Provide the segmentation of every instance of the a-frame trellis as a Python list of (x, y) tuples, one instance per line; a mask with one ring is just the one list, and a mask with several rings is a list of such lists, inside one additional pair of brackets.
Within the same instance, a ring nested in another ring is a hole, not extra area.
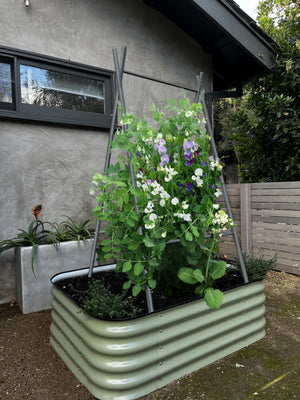
[[(117, 112), (119, 101), (123, 112), (126, 113), (126, 107), (122, 82), (124, 73), (126, 73), (148, 79), (174, 86), (180, 87), (171, 83), (153, 79), (148, 77), (127, 72), (124, 71), (127, 48), (125, 46), (122, 50), (121, 61), (119, 59), (117, 49), (113, 49), (116, 77), (116, 83), (115, 98), (111, 123), (109, 138), (104, 168), (105, 171), (110, 166), (111, 158), (111, 143), (114, 137), (114, 134), (117, 128)], [(201, 102), (203, 107), (204, 115), (206, 122), (207, 131), (211, 137), (211, 150), (215, 160), (219, 157), (214, 139), (213, 130), (204, 96), (204, 90), (202, 86), (204, 72), (201, 72), (195, 97), (195, 102)], [(233, 227), (230, 232), (225, 233), (224, 235), (233, 234), (241, 269), (241, 272), (245, 283), (249, 283), (248, 275), (246, 270), (243, 256), (237, 232), (236, 227)], [(88, 277), (91, 278), (93, 274), (93, 267), (94, 265), (99, 234), (104, 232), (100, 230), (100, 220), (97, 220), (93, 245), (90, 260)], [(222, 173), (220, 180), (223, 185), (222, 190), (227, 210), (229, 217), (233, 220), (232, 212), (226, 187), (224, 178)], [(146, 292), (146, 296), (148, 311), (150, 313), (154, 311), (152, 296), (150, 288), (147, 287)], [(133, 166), (129, 163), (130, 177), (132, 186), (136, 189), (136, 181)], [(136, 196), (133, 195), (133, 199), (135, 207), (135, 211), (138, 215), (139, 213)], [(144, 234), (141, 226), (138, 231), (140, 235)], [(128, 128), (125, 124), (122, 128), (126, 131)]]

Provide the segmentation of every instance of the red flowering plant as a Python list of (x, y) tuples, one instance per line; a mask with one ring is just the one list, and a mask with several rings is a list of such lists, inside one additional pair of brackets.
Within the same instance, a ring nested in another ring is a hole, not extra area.
[[(164, 113), (153, 107), (154, 128), (146, 121), (137, 119), (133, 114), (124, 114), (120, 122), (128, 127), (124, 132), (117, 132), (112, 145), (112, 150), (118, 150), (118, 162), (103, 174), (94, 173), (93, 183), (97, 186), (90, 191), (96, 193), (99, 206), (95, 208), (95, 215), (101, 220), (105, 220), (109, 223), (106, 232), (109, 238), (102, 241), (99, 247), (99, 258), (104, 261), (113, 256), (116, 260), (116, 271), (126, 272), (128, 278), (123, 287), (128, 290), (131, 286), (134, 297), (147, 287), (170, 294), (177, 293), (192, 287), (196, 294), (204, 298), (210, 307), (219, 308), (222, 302), (223, 295), (220, 290), (214, 289), (214, 281), (225, 274), (226, 262), (218, 260), (218, 245), (222, 231), (227, 229), (232, 223), (217, 201), (222, 192), (218, 180), (222, 167), (219, 161), (210, 155), (210, 138), (203, 126), (202, 104), (191, 104), (188, 99), (182, 98), (179, 103), (168, 101), (167, 111), (171, 116), (166, 117)], [(130, 162), (136, 178), (136, 186), (130, 182)], [(119, 150), (126, 151), (129, 157), (123, 157)]]
[[(35, 218), (35, 220), (31, 222), (27, 230), (19, 229), (20, 233), (14, 238), (5, 240), (0, 243), (0, 253), (11, 248), (27, 246), (32, 246), (32, 252), (31, 267), (34, 274), (34, 258), (39, 245), (48, 244), (52, 244), (56, 246), (61, 242), (75, 240), (85, 240), (93, 237), (94, 229), (90, 227), (91, 222), (88, 220), (77, 223), (68, 216), (64, 222), (58, 223), (45, 222), (41, 220), (42, 214), (42, 205), (36, 205), (32, 210), (32, 214)], [(45, 229), (45, 225), (49, 226), (49, 229)]]

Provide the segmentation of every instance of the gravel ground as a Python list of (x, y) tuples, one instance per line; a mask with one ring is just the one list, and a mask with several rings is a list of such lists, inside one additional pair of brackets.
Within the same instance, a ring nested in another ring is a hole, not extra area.
[[(180, 379), (155, 392), (141, 398), (141, 400), (246, 400), (300, 400), (299, 362), (300, 352), (300, 277), (280, 272), (271, 271), (266, 282), (266, 303), (267, 333), (265, 338), (227, 357)], [(0, 305), (0, 400), (90, 400), (95, 399), (66, 367), (49, 344), (49, 328), (51, 321), (50, 311), (22, 315), (13, 300), (10, 304)]]

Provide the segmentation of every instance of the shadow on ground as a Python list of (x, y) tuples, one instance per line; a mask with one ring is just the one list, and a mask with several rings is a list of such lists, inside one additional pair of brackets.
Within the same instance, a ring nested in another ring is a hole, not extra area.
[[(155, 392), (141, 398), (140, 400), (288, 400), (299, 399), (300, 387), (299, 370), (300, 348), (300, 277), (280, 272), (271, 271), (266, 282), (266, 311), (267, 325), (265, 338), (227, 357), (180, 379)], [(22, 315), (13, 301), (12, 303), (0, 305), (0, 400), (93, 400), (94, 398), (71, 373), (59, 358), (49, 344), (49, 328), (51, 321), (50, 311)]]

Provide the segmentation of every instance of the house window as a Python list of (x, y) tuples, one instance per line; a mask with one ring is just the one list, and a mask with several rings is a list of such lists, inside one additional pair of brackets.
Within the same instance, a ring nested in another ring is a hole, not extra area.
[(110, 127), (112, 100), (112, 72), (38, 55), (21, 52), (15, 50), (5, 56), (1, 51), (0, 60), (0, 117), (55, 123), (59, 123), (95, 127)]
[(14, 74), (13, 73), (13, 65), (12, 60), (6, 59), (0, 56), (0, 108), (7, 109), (14, 109), (14, 97), (13, 78)]

